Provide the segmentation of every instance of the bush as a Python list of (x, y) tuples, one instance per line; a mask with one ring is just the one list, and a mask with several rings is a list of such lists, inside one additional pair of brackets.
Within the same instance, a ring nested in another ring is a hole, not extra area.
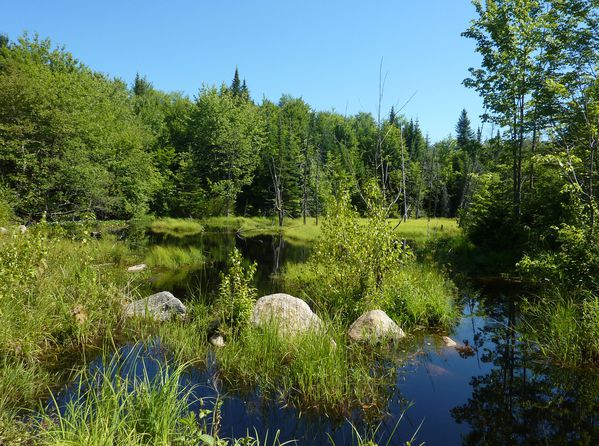
[(331, 213), (323, 225), (321, 236), (318, 240), (309, 261), (305, 264), (288, 266), (284, 275), (285, 285), (291, 291), (312, 302), (330, 314), (340, 315), (345, 321), (350, 321), (366, 310), (377, 309), (383, 310), (396, 320), (411, 324), (440, 325), (448, 324), (455, 314), (452, 301), (453, 289), (441, 275), (428, 268), (416, 266), (413, 254), (393, 230), (386, 218), (385, 209), (380, 203), (378, 194), (371, 193), (367, 223), (363, 224), (359, 221), (357, 212), (349, 205), (349, 194), (343, 194), (339, 200), (328, 205)]
[(257, 267), (256, 263), (250, 264), (247, 268), (243, 264), (243, 258), (240, 252), (235, 248), (232, 252), (229, 259), (229, 267), (228, 274), (221, 274), (221, 282), (218, 295), (216, 301), (216, 306), (226, 328), (236, 334), (246, 326), (249, 322), (255, 300), (257, 295), (257, 291), (253, 284), (254, 275)]

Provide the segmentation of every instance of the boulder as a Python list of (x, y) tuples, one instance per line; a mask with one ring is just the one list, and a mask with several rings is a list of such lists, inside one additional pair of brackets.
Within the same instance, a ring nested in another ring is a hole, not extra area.
[(251, 323), (256, 326), (259, 326), (270, 323), (274, 323), (282, 334), (289, 335), (293, 335), (313, 330), (318, 330), (323, 328), (323, 322), (310, 308), (306, 302), (300, 299), (284, 293), (278, 293), (261, 297), (256, 301), (251, 318)]
[(144, 264), (139, 264), (130, 267), (126, 270), (129, 272), (140, 272), (146, 269), (148, 265)]
[(21, 233), (21, 234), (25, 234), (23, 233), (27, 232), (27, 227), (24, 225), (20, 225), (19, 224), (18, 229)]
[(163, 291), (152, 295), (144, 299), (138, 300), (125, 305), (124, 310), (125, 316), (130, 317), (136, 316), (141, 317), (150, 317), (157, 321), (165, 321), (170, 319), (174, 316), (183, 316), (187, 313), (185, 305), (168, 291)]
[(378, 342), (384, 339), (389, 340), (398, 340), (406, 336), (403, 331), (383, 310), (372, 310), (363, 314), (353, 322), (349, 329), (348, 335), (351, 340), (358, 341)]

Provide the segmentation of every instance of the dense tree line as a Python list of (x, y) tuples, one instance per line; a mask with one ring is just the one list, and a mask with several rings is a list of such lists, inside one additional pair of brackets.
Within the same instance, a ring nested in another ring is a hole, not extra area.
[(284, 95), (276, 102), (265, 99), (259, 104), (252, 100), (246, 81), (242, 81), (236, 68), (232, 84), (202, 88), (195, 98), (159, 91), (144, 77), (137, 75), (131, 86), (90, 69), (62, 48), (53, 48), (50, 41), (24, 35), (13, 43), (4, 37), (0, 44), (0, 185), (3, 203), (10, 203), (20, 218), (37, 220), (45, 213), (49, 219), (59, 220), (92, 216), (99, 218), (128, 218), (145, 213), (185, 217), (216, 215), (270, 215), (282, 223), (286, 217), (317, 216), (324, 213), (329, 196), (341, 188), (350, 188), (354, 205), (363, 210), (366, 204), (361, 191), (369, 181), (376, 180), (383, 192), (390, 214), (407, 218), (426, 216), (455, 216), (467, 203), (469, 169), (474, 169), (472, 153), (477, 142), (464, 111), (457, 136), (434, 144), (425, 138), (418, 122), (406, 119), (391, 110), (388, 119), (375, 119), (368, 112), (350, 116), (313, 110), (303, 99)]

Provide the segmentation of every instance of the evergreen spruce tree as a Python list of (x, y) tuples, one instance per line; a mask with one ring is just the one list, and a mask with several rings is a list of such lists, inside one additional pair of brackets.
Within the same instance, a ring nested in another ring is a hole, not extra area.
[(238, 68), (236, 67), (233, 80), (230, 87), (232, 95), (235, 97), (237, 97), (241, 96), (242, 90), (241, 84), (238, 71)]
[(458, 149), (464, 150), (468, 155), (472, 157), (473, 142), (475, 141), (475, 134), (471, 128), (471, 124), (467, 114), (467, 112), (464, 108), (461, 113), (458, 121), (456, 125), (456, 138), (458, 146)]

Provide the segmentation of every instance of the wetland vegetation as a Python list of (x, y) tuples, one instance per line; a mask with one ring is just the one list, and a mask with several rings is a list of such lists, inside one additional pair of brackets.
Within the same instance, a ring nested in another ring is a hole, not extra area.
[[(283, 95), (278, 102), (256, 101), (236, 69), (232, 83), (202, 87), (194, 98), (158, 90), (140, 74), (130, 84), (97, 72), (39, 36), (0, 37), (0, 445), (273, 445), (295, 440), (300, 444), (550, 444), (599, 442), (599, 257), (596, 157), (599, 143), (599, 14), (596, 0), (474, 1), (476, 16), (462, 35), (473, 40), (483, 61), (463, 83), (479, 92), (485, 104), (484, 120), (495, 127), (490, 138), (473, 129), (465, 109), (458, 118), (455, 135), (432, 143), (416, 122), (391, 107), (387, 117), (317, 111), (301, 98)], [(350, 333), (363, 317), (375, 326), (361, 343)], [(277, 302), (285, 311), (257, 317), (260, 302)]]

